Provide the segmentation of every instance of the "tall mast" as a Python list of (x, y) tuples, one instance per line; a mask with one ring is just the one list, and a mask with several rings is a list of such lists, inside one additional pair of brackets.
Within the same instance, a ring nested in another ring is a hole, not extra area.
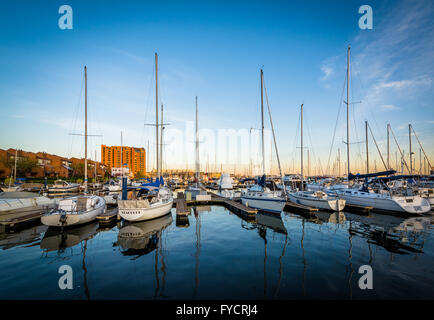
[(346, 103), (347, 107), (347, 153), (347, 178), (350, 172), (350, 140), (349, 121), (349, 92), (350, 64), (350, 46), (348, 46), (347, 59), (347, 99)]
[(263, 99), (263, 71), (261, 68), (260, 72), (261, 86), (261, 135), (262, 155), (262, 167), (263, 175), (265, 175), (265, 158), (264, 139), (264, 118)]
[(195, 119), (195, 166), (196, 174), (195, 172), (196, 183), (199, 183), (200, 175), (199, 155), (199, 149), (198, 130), (198, 99), (196, 95), (196, 100)]
[(161, 171), (163, 174), (163, 104), (161, 104), (161, 120), (160, 137), (160, 165)]
[(368, 175), (369, 171), (369, 158), (368, 141), (368, 123), (369, 122), (365, 121), (365, 125), (366, 139), (366, 172)]
[(304, 180), (303, 165), (303, 104), (301, 104), (301, 189), (303, 192), (304, 187), (303, 184)]
[[(14, 166), (14, 184), (16, 181), (16, 177), (17, 161), (17, 148), (16, 148), (15, 152), (15, 156), (14, 163), (15, 161)], [(44, 160), (45, 162), (45, 159)]]
[(410, 170), (409, 174), (411, 175), (413, 173), (413, 169), (412, 154), (412, 147), (411, 130), (411, 124), (409, 124), (409, 152), (410, 166)]
[(156, 157), (157, 175), (158, 180), (160, 177), (159, 148), (159, 130), (158, 111), (158, 56), (156, 52), (155, 55), (155, 64), (156, 84)]
[(341, 162), (340, 155), (340, 148), (338, 148), (338, 176), (339, 178), (341, 174), (340, 167)]
[(121, 130), (121, 160), (120, 158), (121, 164), (121, 175), (122, 179), (124, 177), (123, 162), (123, 133)]
[(85, 73), (85, 166), (84, 170), (85, 174), (84, 181), (84, 186), (85, 190), (84, 191), (86, 195), (88, 190), (88, 185), (87, 166), (87, 68), (85, 65), (84, 69)]
[(96, 184), (97, 180), (97, 152), (95, 149), (95, 155), (94, 170), (94, 177), (95, 181), (94, 181)]
[(387, 167), (389, 171), (390, 169), (390, 124), (387, 124)]

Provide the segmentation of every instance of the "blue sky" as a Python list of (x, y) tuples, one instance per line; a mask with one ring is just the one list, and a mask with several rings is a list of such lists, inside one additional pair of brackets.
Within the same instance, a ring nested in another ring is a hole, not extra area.
[[(160, 95), (167, 111), (165, 117), (171, 130), (185, 128), (187, 121), (194, 121), (194, 96), (199, 96), (200, 127), (212, 130), (260, 127), (259, 70), (262, 66), (274, 122), (278, 147), (285, 171), (299, 166), (298, 120), (300, 103), (305, 105), (305, 142), (310, 151), (311, 167), (325, 167), (328, 160), (346, 72), (346, 47), (352, 45), (351, 101), (360, 102), (351, 106), (351, 141), (360, 142), (364, 139), (364, 121), (368, 120), (381, 150), (385, 152), (386, 124), (390, 123), (403, 149), (408, 150), (408, 123), (412, 123), (431, 160), (434, 148), (433, 78), (434, 74), (434, 6), (432, 1), (318, 1), (2, 1), (0, 5), (0, 61), (1, 133), (0, 148), (19, 148), (31, 151), (44, 151), (66, 156), (83, 156), (83, 140), (68, 133), (83, 131), (83, 65), (88, 67), (89, 132), (104, 136), (89, 138), (92, 159), (96, 149), (99, 160), (100, 144), (119, 145), (121, 129), (125, 144), (147, 148), (148, 139), (153, 149), (154, 129), (142, 124), (154, 121), (154, 51), (159, 53)], [(345, 111), (342, 105), (332, 150), (332, 163), (339, 147), (344, 160)], [(58, 9), (64, 3), (73, 8), (73, 30), (59, 30), (58, 25)], [(374, 30), (360, 30), (358, 7), (368, 3), (373, 8)], [(351, 160), (355, 171), (363, 170), (364, 144), (352, 144)], [(168, 167), (183, 167), (187, 162), (168, 151), (165, 160)], [(382, 169), (372, 139), (370, 145), (371, 165)], [(207, 155), (201, 153), (202, 166)], [(397, 148), (392, 143), (393, 157)], [(237, 164), (227, 164), (230, 169)]]

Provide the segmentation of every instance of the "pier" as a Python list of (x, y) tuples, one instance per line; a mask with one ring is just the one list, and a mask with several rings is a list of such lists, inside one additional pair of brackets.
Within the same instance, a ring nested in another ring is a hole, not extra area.
[(174, 200), (174, 205), (176, 208), (176, 212), (177, 216), (182, 216), (190, 214), (190, 209), (188, 209), (188, 206), (209, 205), (218, 205), (223, 206), (228, 209), (232, 212), (236, 213), (245, 217), (254, 217), (258, 210), (254, 208), (247, 207), (240, 203), (211, 193), (211, 200), (185, 200), (183, 193), (178, 193), (178, 198)]
[(120, 220), (120, 216), (118, 214), (118, 208), (114, 208), (110, 209), (105, 210), (105, 212), (100, 215), (99, 214), (96, 218), (99, 223), (99, 224), (103, 225), (110, 224), (116, 221)]

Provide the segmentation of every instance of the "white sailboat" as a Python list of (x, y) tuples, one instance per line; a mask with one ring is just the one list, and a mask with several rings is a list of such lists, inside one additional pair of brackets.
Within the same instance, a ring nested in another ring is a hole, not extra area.
[(239, 191), (235, 191), (233, 187), (233, 180), (228, 173), (222, 173), (218, 181), (218, 188), (217, 195), (218, 195), (225, 198), (231, 199), (235, 198), (239, 198), (241, 196), (241, 192)]
[[(288, 197), (291, 202), (299, 204), (306, 206), (325, 210), (340, 211), (344, 209), (346, 201), (335, 196), (328, 195), (322, 191), (310, 192), (312, 191), (304, 191), (304, 185), (305, 184), (301, 183), (301, 191), (294, 189), (288, 192)], [(302, 103), (300, 112), (301, 118), (301, 177), (301, 181), (304, 181), (303, 166), (303, 113), (303, 105)]]
[[(262, 126), (261, 130), (262, 136), (261, 142), (262, 148), (262, 165), (263, 175), (261, 179), (254, 185), (249, 188), (241, 194), (241, 200), (242, 204), (251, 207), (266, 211), (275, 212), (280, 213), (283, 209), (286, 203), (286, 197), (282, 193), (282, 191), (277, 188), (273, 191), (270, 185), (267, 186), (265, 172), (265, 162), (264, 139), (264, 122), (263, 99), (263, 71), (261, 68), (260, 72), (261, 86), (261, 114)], [(274, 129), (273, 132), (274, 135)]]
[(159, 124), (158, 117), (158, 57), (156, 52), (155, 55), (156, 77), (156, 124), (155, 122), (156, 130), (156, 156), (157, 172), (156, 187), (152, 187), (146, 188), (150, 191), (155, 193), (154, 194), (151, 200), (143, 199), (119, 200), (118, 205), (119, 215), (124, 219), (128, 221), (142, 221), (154, 219), (170, 213), (173, 203), (173, 196), (171, 190), (164, 186), (160, 173), (160, 162), (162, 159), (162, 152), (158, 149), (163, 146), (159, 146), (159, 127), (163, 125), (163, 123)]
[[(349, 106), (350, 62), (350, 47), (348, 47), (347, 58), (347, 99), (346, 103), (347, 107), (347, 139), (346, 143), (347, 149), (347, 173), (348, 185), (344, 188), (340, 189), (334, 185), (334, 191), (340, 198), (345, 200), (347, 204), (361, 206), (372, 206), (374, 211), (377, 211), (389, 213), (422, 214), (429, 212), (431, 208), (428, 200), (424, 199), (419, 196), (410, 196), (395, 194), (389, 189), (381, 190), (377, 193), (369, 189), (367, 185), (364, 185), (360, 188), (350, 187), (349, 182), (351, 179), (352, 174), (350, 172), (350, 160), (349, 111)], [(358, 175), (360, 177), (367, 177), (378, 176), (379, 174)], [(387, 174), (388, 172), (383, 173)]]
[(101, 197), (93, 195), (87, 195), (88, 186), (87, 163), (87, 82), (87, 66), (84, 67), (85, 79), (85, 142), (84, 185), (84, 189), (85, 195), (66, 198), (59, 201), (58, 208), (48, 213), (44, 214), (41, 218), (41, 222), (46, 225), (56, 227), (62, 227), (85, 224), (96, 219), (98, 215), (106, 211), (106, 201)]

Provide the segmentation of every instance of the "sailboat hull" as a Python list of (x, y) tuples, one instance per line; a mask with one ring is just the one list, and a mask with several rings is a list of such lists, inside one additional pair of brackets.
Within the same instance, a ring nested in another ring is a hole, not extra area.
[(307, 198), (297, 195), (298, 194), (289, 193), (288, 196), (291, 202), (292, 202), (306, 206), (320, 209), (330, 211), (341, 211), (344, 209), (346, 201), (342, 199), (319, 199)]
[(161, 204), (152, 205), (148, 208), (119, 208), (119, 215), (124, 219), (128, 221), (142, 221), (154, 219), (161, 217), (167, 214), (171, 211), (173, 204), (173, 198), (169, 201)]
[(278, 198), (272, 199), (274, 198), (262, 199), (258, 197), (246, 197), (244, 196), (240, 198), (243, 205), (261, 210), (266, 211), (277, 213), (280, 213), (283, 209), (286, 203), (286, 201), (282, 199)]

